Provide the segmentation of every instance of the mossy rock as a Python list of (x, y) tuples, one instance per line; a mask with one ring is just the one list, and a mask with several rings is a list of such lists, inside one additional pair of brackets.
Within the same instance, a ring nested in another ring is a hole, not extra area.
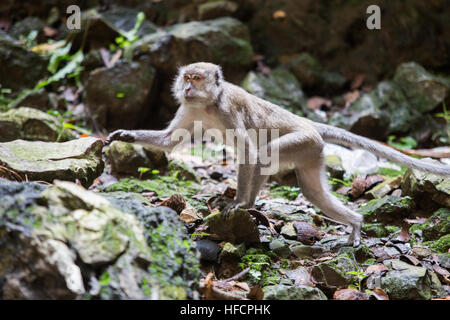
[(284, 68), (280, 67), (275, 69), (271, 70), (270, 74), (266, 75), (261, 73), (257, 73), (252, 71), (248, 73), (241, 86), (250, 93), (283, 107), (288, 110), (298, 114), (303, 115), (310, 112), (306, 106), (306, 98), (303, 92), (300, 84), (292, 73)]
[(0, 161), (8, 168), (17, 173), (17, 175), (10, 173), (10, 171), (2, 171), (0, 174), (4, 177), (16, 180), (18, 175), (23, 179), (53, 182), (54, 179), (74, 181), (77, 179), (85, 186), (90, 186), (94, 180), (103, 172), (104, 164), (101, 155), (103, 143), (100, 139), (88, 137), (62, 143), (33, 141), (16, 140), (10, 142), (0, 143)]
[(54, 142), (62, 142), (74, 139), (78, 136), (69, 129), (64, 127), (62, 123), (55, 117), (49, 114), (33, 108), (25, 107), (19, 107), (0, 114), (0, 142), (5, 142), (19, 139), (30, 140), (34, 140)]
[(425, 223), (421, 224), (415, 224), (409, 229), (413, 233), (417, 230), (422, 230), (422, 236), (423, 240), (428, 241), (436, 240), (445, 235), (450, 233), (450, 209), (445, 208), (441, 208), (435, 212), (431, 217), (427, 219)]
[(342, 254), (337, 257), (333, 259), (320, 263), (314, 266), (311, 274), (315, 281), (321, 285), (327, 287), (346, 288), (356, 278), (347, 272), (358, 271), (355, 263), (350, 257), (345, 254)]
[(264, 292), (264, 299), (267, 300), (327, 300), (326, 296), (320, 289), (312, 287), (304, 286), (289, 286), (278, 284), (280, 285), (275, 285), (267, 286), (263, 288)]
[(362, 213), (365, 217), (365, 221), (370, 222), (379, 222), (388, 223), (398, 222), (402, 220), (407, 217), (412, 208), (414, 208), (415, 204), (413, 198), (409, 197), (386, 196), (380, 199), (374, 199), (359, 208), (358, 212)]
[(450, 248), (450, 234), (447, 234), (435, 241), (432, 241), (424, 242), (423, 245), (428, 245), (434, 250), (441, 253), (448, 253), (448, 252)]
[(386, 237), (400, 230), (400, 228), (396, 226), (392, 226), (386, 225), (382, 223), (363, 223), (362, 228), (362, 229), (367, 235), (368, 236), (382, 238), (382, 237)]
[(399, 260), (385, 260), (384, 263), (390, 270), (381, 280), (381, 288), (384, 289), (391, 299), (396, 300), (419, 300), (436, 298), (445, 296), (445, 292), (435, 273), (423, 267), (413, 266)]
[(212, 233), (214, 233), (224, 240), (234, 244), (238, 244), (242, 243), (249, 244), (259, 243), (259, 230), (248, 211), (241, 209), (236, 210), (232, 209), (227, 216), (218, 211), (205, 218), (205, 222), (209, 227)]

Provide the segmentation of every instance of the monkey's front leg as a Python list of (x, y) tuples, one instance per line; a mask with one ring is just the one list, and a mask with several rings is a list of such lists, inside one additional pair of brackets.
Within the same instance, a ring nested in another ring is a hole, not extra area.
[(170, 151), (173, 147), (179, 141), (173, 141), (171, 140), (169, 132), (166, 130), (116, 130), (107, 137), (106, 144), (108, 144), (115, 140), (127, 142), (132, 143), (136, 143), (155, 148), (165, 151)]

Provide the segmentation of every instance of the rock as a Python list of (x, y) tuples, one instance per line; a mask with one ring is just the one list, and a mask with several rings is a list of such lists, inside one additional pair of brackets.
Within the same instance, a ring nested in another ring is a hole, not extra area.
[(362, 229), (367, 235), (367, 236), (380, 238), (389, 236), (391, 234), (396, 232), (400, 230), (400, 228), (399, 227), (386, 225), (382, 223), (363, 223), (362, 228)]
[(297, 80), (294, 75), (284, 68), (280, 67), (270, 71), (269, 75), (258, 73), (252, 71), (247, 74), (241, 85), (243, 88), (252, 94), (269, 101), (299, 115), (303, 115), (310, 112), (306, 105), (306, 99), (300, 84)]
[(331, 156), (337, 156), (341, 160), (341, 164), (344, 171), (344, 176), (350, 176), (354, 174), (370, 174), (374, 173), (378, 170), (379, 166), (378, 159), (374, 154), (369, 152), (365, 150), (360, 149), (350, 150), (344, 147), (337, 145), (327, 143), (324, 148), (324, 152), (326, 157)]
[(270, 250), (271, 250), (276, 253), (279, 257), (283, 258), (287, 258), (290, 256), (291, 252), (290, 248), (289, 250), (289, 245), (279, 240), (273, 240), (269, 245)]
[(432, 250), (422, 246), (414, 246), (412, 249), (411, 254), (421, 260), (430, 256), (433, 254)]
[[(70, 182), (55, 181), (53, 187), (42, 186), (35, 183), (19, 183), (0, 180), (0, 193), (3, 200), (0, 204), (0, 289), (2, 299), (79, 299), (83, 298), (120, 299), (170, 299), (179, 298), (184, 299), (194, 294), (190, 281), (199, 276), (198, 269), (198, 259), (194, 253), (188, 237), (176, 213), (167, 208), (150, 208), (143, 206), (141, 202), (122, 195), (110, 202), (100, 195), (86, 190)], [(96, 279), (99, 266), (105, 271)], [(121, 206), (126, 207), (126, 211), (119, 210)], [(44, 280), (46, 285), (42, 286)]]
[(12, 141), (18, 139), (49, 141), (65, 141), (73, 139), (77, 136), (67, 128), (63, 127), (62, 123), (55, 117), (51, 115), (33, 108), (21, 107), (16, 109), (12, 109), (6, 112), (0, 114), (0, 142)]
[(422, 267), (413, 266), (399, 260), (387, 260), (383, 262), (390, 270), (381, 280), (382, 289), (384, 289), (391, 299), (400, 299), (415, 300), (428, 299), (442, 297), (445, 295), (444, 291), (435, 273)]
[(412, 225), (410, 229), (411, 233), (414, 233), (415, 230), (422, 230), (422, 237), (424, 241), (436, 240), (445, 235), (450, 233), (450, 209), (445, 208), (441, 208), (433, 213), (433, 215), (426, 220), (423, 224), (416, 224)]
[(354, 278), (355, 277), (347, 272), (356, 271), (357, 266), (354, 261), (344, 254), (335, 258), (318, 264), (313, 267), (311, 275), (314, 279), (314, 281), (322, 286), (327, 287), (345, 288), (351, 283)]
[[(367, 8), (375, 2), (368, 0), (354, 2), (304, 1), (300, 2), (282, 1), (277, 2), (249, 1), (253, 6), (253, 13), (248, 24), (252, 32), (252, 37), (255, 47), (255, 51), (263, 55), (268, 62), (274, 63), (288, 56), (304, 52), (312, 52), (324, 65), (324, 69), (352, 75), (363, 74), (367, 75), (366, 79), (370, 84), (377, 78), (391, 73), (400, 63), (414, 60), (432, 69), (449, 67), (446, 52), (450, 40), (442, 38), (441, 34), (448, 34), (450, 28), (445, 22), (445, 18), (449, 11), (446, 0), (435, 1), (432, 5), (422, 0), (416, 0), (406, 3), (394, 3), (388, 6), (378, 3), (382, 10), (382, 26), (380, 30), (370, 30), (365, 26)], [(274, 13), (278, 9), (285, 15), (277, 17)], [(426, 48), (434, 48), (432, 53)], [(366, 16), (362, 20), (361, 12)]]
[[(137, 177), (147, 178), (152, 175), (151, 170), (165, 171), (168, 165), (168, 161), (164, 152), (139, 145), (118, 141), (114, 141), (105, 149), (106, 161), (111, 164), (111, 173), (114, 175), (129, 175)], [(147, 172), (141, 173), (137, 170), (141, 167), (151, 169)]]
[(345, 77), (335, 72), (330, 72), (324, 69), (324, 68), (316, 58), (307, 53), (300, 53), (302, 54), (295, 55), (286, 63), (286, 67), (291, 71), (306, 90), (310, 93), (328, 96), (334, 92), (334, 93), (343, 88), (347, 81)]
[(401, 186), (402, 176), (397, 176), (399, 177), (389, 177), (385, 180), (374, 187), (368, 191), (366, 193), (367, 196), (372, 199), (380, 199), (387, 195), (393, 190)]
[(288, 222), (290, 223), (286, 223), (281, 229), (280, 234), (287, 239), (296, 240), (297, 238), (297, 232), (292, 222)]
[(205, 220), (211, 231), (226, 241), (236, 244), (243, 243), (248, 244), (255, 243), (259, 243), (259, 232), (257, 227), (250, 214), (245, 210), (239, 209), (237, 210), (231, 210), (227, 216), (218, 211), (209, 215)]
[(228, 17), (220, 18), (201, 22), (195, 21), (186, 23), (176, 24), (150, 35), (146, 35), (128, 48), (125, 53), (125, 57), (132, 57), (136, 58), (143, 55), (148, 56), (154, 66), (162, 71), (171, 79), (176, 72), (177, 66), (200, 61), (208, 61), (221, 65), (224, 69), (225, 77), (229, 80), (240, 77), (242, 70), (248, 69), (252, 62), (253, 49), (250, 43), (249, 31), (245, 25), (236, 19)]
[(230, 1), (216, 1), (212, 2), (208, 2), (198, 5), (198, 15), (200, 20), (213, 19), (226, 16), (230, 16), (236, 12), (239, 7), (237, 3)]
[(57, 110), (61, 110), (59, 103), (58, 98), (56, 94), (52, 92), (48, 93), (44, 87), (39, 89), (34, 89), (27, 92), (22, 95), (24, 96), (19, 97), (12, 102), (10, 107), (11, 109), (18, 108), (22, 106), (27, 106), (43, 111), (52, 110), (50, 109)]
[(274, 285), (263, 287), (264, 293), (264, 299), (267, 300), (327, 300), (327, 298), (323, 292), (320, 289), (307, 286), (296, 286)]
[(402, 185), (402, 190), (405, 195), (411, 196), (416, 199), (419, 206), (424, 209), (437, 209), (436, 206), (442, 206), (450, 208), (450, 179), (446, 178), (443, 176), (408, 168), (405, 173)]
[(327, 172), (329, 172), (331, 178), (343, 179), (343, 178), (345, 171), (342, 165), (342, 161), (339, 156), (333, 154), (331, 155), (326, 155), (325, 158), (325, 164)]
[(297, 286), (303, 286), (312, 287), (315, 285), (311, 282), (310, 275), (307, 268), (305, 267), (298, 267), (298, 268), (285, 271), (286, 276), (290, 279), (294, 281), (294, 285)]
[(375, 89), (359, 98), (346, 109), (344, 113), (335, 113), (330, 120), (330, 124), (341, 126), (357, 134), (380, 140), (384, 140), (388, 134), (401, 132), (405, 133), (410, 131), (424, 122), (424, 114), (432, 110), (444, 101), (450, 87), (450, 83), (447, 79), (430, 74), (422, 67), (415, 63), (404, 63), (398, 67), (392, 81), (386, 81), (379, 83)]
[(195, 170), (184, 163), (180, 161), (175, 160), (171, 160), (169, 163), (169, 170), (179, 178), (183, 180), (194, 181), (200, 183), (200, 179), (195, 171)]
[(314, 256), (319, 254), (323, 252), (323, 248), (319, 246), (300, 245), (296, 245), (291, 248), (292, 253), (297, 257), (300, 258), (314, 257)]
[(415, 205), (414, 199), (408, 196), (404, 197), (386, 196), (380, 199), (375, 199), (370, 201), (364, 205), (361, 206), (357, 211), (361, 213), (365, 216), (365, 221), (370, 222), (381, 222), (389, 224), (403, 220), (403, 218), (407, 217), (411, 210)]
[(36, 33), (35, 40), (39, 43), (44, 42), (45, 39), (44, 32), (45, 23), (41, 19), (37, 17), (32, 17), (28, 16), (22, 20), (17, 22), (8, 30), (8, 34), (18, 40), (27, 39), (31, 32), (35, 31)]
[(319, 232), (315, 226), (307, 222), (294, 222), (293, 225), (297, 232), (297, 241), (307, 245), (310, 245), (321, 239), (321, 237)]
[(0, 33), (0, 83), (2, 84), (2, 88), (7, 88), (12, 90), (12, 95), (15, 96), (23, 89), (32, 88), (43, 78), (48, 74), (47, 69), (47, 61), (38, 54), (28, 50), (17, 44), (11, 38)]
[(200, 254), (200, 258), (206, 261), (210, 261), (217, 262), (218, 260), (221, 249), (215, 242), (210, 240), (204, 239), (205, 240), (200, 240), (196, 241), (196, 247)]
[(243, 243), (237, 246), (235, 246), (227, 241), (223, 247), (221, 252), (220, 255), (221, 259), (225, 260), (229, 260), (240, 261), (240, 257), (242, 257), (245, 253), (245, 246)]
[(345, 254), (349, 257), (350, 257), (354, 258), (357, 262), (361, 264), (365, 262), (365, 261), (369, 259), (374, 258), (374, 255), (367, 246), (363, 243), (361, 243), (358, 247), (354, 247), (350, 246), (343, 247), (338, 250), (338, 254)]
[[(42, 142), (38, 141), (33, 142), (21, 140), (17, 140), (0, 144), (0, 160), (6, 168), (10, 169), (20, 176), (22, 180), (38, 180), (51, 182), (55, 179), (75, 181), (77, 179), (85, 186), (91, 185), (95, 178), (99, 176), (103, 170), (104, 166), (101, 155), (103, 144), (101, 140), (96, 138), (88, 137), (61, 143)], [(17, 178), (16, 174), (12, 175), (9, 171), (1, 171), (0, 174), (4, 177), (16, 180)]]
[[(130, 129), (134, 128), (144, 120), (148, 114), (150, 109), (149, 105), (152, 97), (151, 93), (156, 74), (154, 69), (150, 64), (147, 59), (141, 59), (138, 61), (130, 62), (126, 60), (119, 61), (111, 68), (100, 68), (95, 70), (90, 73), (86, 86), (86, 95), (85, 102), (89, 107), (92, 113), (98, 116), (97, 120), (100, 125), (112, 129)], [(108, 82), (108, 86), (103, 85)]]
[[(133, 8), (129, 8), (113, 5), (106, 10), (101, 11), (95, 8), (85, 12), (82, 16), (81, 29), (76, 35), (74, 41), (74, 47), (78, 48), (81, 44), (83, 35), (84, 35), (87, 27), (89, 24), (89, 31), (87, 34), (85, 41), (85, 47), (93, 50), (108, 47), (111, 43), (115, 43), (115, 39), (123, 34), (132, 30), (135, 26), (139, 10)], [(156, 32), (157, 26), (145, 18), (142, 22), (136, 34), (140, 37)]]

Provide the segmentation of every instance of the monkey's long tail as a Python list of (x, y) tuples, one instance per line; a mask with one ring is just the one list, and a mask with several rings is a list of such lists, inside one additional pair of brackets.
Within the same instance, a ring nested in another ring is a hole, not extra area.
[(349, 132), (343, 129), (334, 127), (333, 126), (317, 123), (312, 123), (325, 141), (334, 143), (350, 147), (358, 147), (369, 151), (377, 155), (388, 159), (400, 164), (423, 171), (434, 173), (447, 176), (450, 176), (450, 166), (442, 164), (443, 165), (424, 161), (410, 157), (394, 149), (372, 140)]

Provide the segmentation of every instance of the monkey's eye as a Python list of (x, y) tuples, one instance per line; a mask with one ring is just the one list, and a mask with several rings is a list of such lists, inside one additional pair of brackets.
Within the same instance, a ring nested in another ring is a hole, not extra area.
[(190, 77), (187, 75), (184, 76), (184, 81), (187, 82), (190, 80)]
[(198, 75), (193, 75), (192, 78), (194, 81), (197, 81), (201, 79), (202, 78)]

